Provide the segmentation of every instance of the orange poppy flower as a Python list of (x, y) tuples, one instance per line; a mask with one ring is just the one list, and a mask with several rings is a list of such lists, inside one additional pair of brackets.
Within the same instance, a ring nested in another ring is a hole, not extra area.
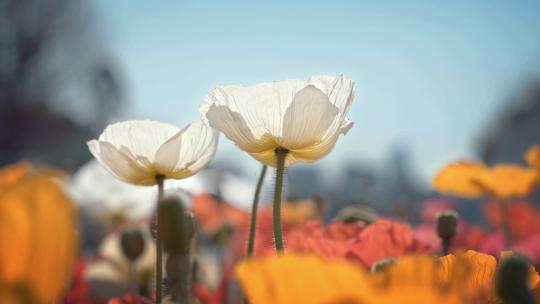
[(265, 258), (253, 258), (240, 262), (235, 268), (236, 274), (250, 302), (256, 304), (289, 304), (308, 303), (313, 304), (366, 303), (370, 297), (369, 287), (366, 283), (366, 275), (362, 270), (353, 264), (336, 261), (326, 261), (314, 256), (298, 254), (287, 254), (279, 256), (269, 256)]
[(438, 192), (455, 195), (468, 198), (476, 198), (482, 196), (485, 191), (478, 182), (481, 176), (485, 175), (488, 169), (482, 164), (473, 162), (460, 161), (458, 162), (449, 164), (439, 171), (433, 181), (433, 186)]
[[(440, 258), (441, 267), (440, 268), (440, 277), (441, 281), (458, 289), (464, 297), (471, 299), (488, 299), (488, 303), (499, 303), (494, 288), (494, 280), (497, 267), (497, 261), (493, 256), (470, 250), (463, 253), (455, 255), (451, 254)], [(538, 286), (540, 278), (533, 266), (530, 266), (529, 275), (529, 284), (531, 288)], [(501, 257), (510, 256), (512, 252), (502, 252)]]
[(355, 223), (346, 224), (339, 222), (335, 222), (326, 227), (322, 226), (318, 221), (312, 220), (301, 226), (291, 229), (285, 236), (287, 252), (306, 253), (312, 253), (322, 257), (336, 259), (346, 259), (352, 243), (357, 235), (362, 230), (363, 226)]
[(75, 256), (76, 246), (76, 217), (74, 207), (63, 191), (60, 185), (46, 176), (38, 174), (28, 175), (21, 179), (20, 167), (13, 167), (18, 171), (12, 175), (19, 175), (19, 180), (3, 188), (0, 194), (0, 286), (7, 289), (22, 291), (21, 296), (29, 297), (40, 303), (53, 303), (59, 300), (69, 283), (69, 279)]
[(203, 231), (208, 234), (212, 234), (221, 229), (224, 225), (229, 224), (236, 228), (247, 226), (249, 221), (249, 213), (239, 209), (225, 202), (218, 202), (211, 194), (201, 194), (193, 197), (193, 201), (192, 210), (197, 221), (197, 222)]
[(481, 296), (486, 297), (493, 295), (492, 284), (496, 269), (497, 261), (493, 256), (470, 250), (460, 254), (451, 254), (440, 258), (441, 266), (440, 271), (441, 281), (458, 288), (464, 295), (471, 297)]
[(312, 253), (324, 258), (335, 259), (345, 259), (359, 263), (367, 268), (371, 267), (373, 263), (379, 260), (392, 257), (400, 257), (408, 253), (421, 252), (427, 251), (428, 246), (416, 239), (409, 225), (385, 220), (379, 220), (374, 223), (366, 226), (362, 223), (348, 223), (334, 222), (325, 227), (317, 221), (310, 221), (299, 227), (293, 228), (285, 234), (286, 252)]

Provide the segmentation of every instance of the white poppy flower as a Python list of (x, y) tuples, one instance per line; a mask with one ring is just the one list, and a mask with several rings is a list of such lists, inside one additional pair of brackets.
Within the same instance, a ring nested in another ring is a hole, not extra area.
[(289, 80), (258, 84), (251, 86), (217, 86), (205, 98), (200, 108), (204, 120), (209, 122), (210, 126), (222, 132), (239, 147), (266, 165), (276, 166), (276, 148), (283, 148), (288, 150), (285, 162), (285, 167), (297, 161), (313, 162), (327, 155), (333, 148), (340, 134), (345, 134), (354, 124), (345, 117), (354, 98), (354, 81), (342, 75), (337, 77), (329, 76), (316, 76), (307, 81)]
[(117, 123), (108, 126), (100, 136), (98, 140), (92, 140), (87, 143), (92, 154), (107, 170), (120, 180), (137, 185), (157, 185), (156, 176), (160, 175), (165, 178), (180, 179), (188, 177), (196, 173), (210, 161), (215, 153), (218, 140), (218, 133), (200, 121), (192, 123), (181, 129), (169, 124), (153, 121), (144, 120), (140, 121), (129, 121)]
[(151, 216), (153, 211), (157, 190), (153, 187), (136, 186), (128, 184), (119, 180), (112, 175), (101, 165), (95, 160), (91, 160), (80, 168), (72, 177), (70, 185), (70, 189), (75, 201), (91, 215), (96, 220), (106, 223), (114, 218), (110, 215), (116, 214), (121, 215), (129, 221), (135, 221), (147, 218)]

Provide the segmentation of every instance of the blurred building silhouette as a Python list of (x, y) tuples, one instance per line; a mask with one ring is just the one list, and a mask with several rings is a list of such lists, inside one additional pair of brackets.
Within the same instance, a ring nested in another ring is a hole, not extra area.
[(420, 186), (416, 177), (416, 173), (409, 162), (410, 158), (407, 149), (403, 146), (397, 145), (389, 151), (388, 159), (381, 168), (356, 160), (347, 162), (345, 166), (340, 172), (338, 176), (329, 181), (322, 178), (324, 173), (317, 165), (303, 166), (293, 166), (288, 171), (288, 183), (291, 198), (302, 199), (312, 197), (323, 192), (329, 200), (328, 212), (331, 217), (344, 207), (350, 205), (361, 205), (369, 207), (387, 215), (396, 216), (412, 221), (416, 219), (421, 202), (427, 197), (428, 191)]
[(523, 154), (532, 144), (540, 144), (540, 79), (536, 79), (523, 87), (519, 93), (509, 100), (501, 111), (499, 115), (496, 115), (487, 127), (485, 132), (481, 137), (479, 148), (479, 152), (482, 158), (486, 163), (491, 164), (502, 162), (523, 163)]
[(421, 202), (427, 197), (427, 189), (423, 189), (420, 185), (411, 161), (410, 153), (407, 147), (403, 144), (396, 144), (390, 150), (381, 172), (378, 183), (378, 210), (406, 219), (413, 223), (417, 218)]
[(122, 89), (116, 73), (106, 53), (101, 47), (101, 39), (94, 26), (92, 11), (88, 1), (82, 0), (0, 0), (0, 166), (23, 159), (68, 168), (75, 168), (90, 157), (84, 142), (96, 134), (122, 103)]
[(320, 175), (321, 173), (317, 167), (313, 166), (300, 166), (302, 165), (291, 168), (287, 173), (286, 182), (288, 186), (288, 196), (290, 199), (303, 198), (307, 198), (325, 191)]

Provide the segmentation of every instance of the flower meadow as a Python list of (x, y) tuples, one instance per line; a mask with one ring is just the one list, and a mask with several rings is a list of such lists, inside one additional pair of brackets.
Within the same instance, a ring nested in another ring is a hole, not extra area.
[[(499, 163), (490, 165), (470, 160), (449, 160), (432, 179), (433, 198), (424, 201), (419, 221), (407, 222), (393, 214), (385, 214), (359, 204), (351, 204), (330, 215), (328, 209), (332, 202), (321, 197), (293, 198), (286, 195), (286, 171), (299, 163), (314, 164), (340, 147), (340, 140), (354, 125), (347, 115), (355, 100), (355, 82), (345, 75), (312, 77), (307, 80), (287, 80), (245, 85), (217, 86), (209, 91), (199, 107), (200, 117), (190, 124), (179, 126), (148, 120), (121, 121), (108, 125), (97, 139), (90, 139), (86, 144), (94, 159), (72, 174), (41, 164), (21, 161), (0, 169), (0, 303), (110, 303), (194, 303), (207, 304), (232, 303), (277, 304), (492, 303), (517, 304), (540, 303), (540, 276), (536, 270), (540, 263), (540, 209), (531, 197), (540, 183), (540, 147), (532, 144), (523, 154), (523, 163)], [(251, 209), (240, 208), (232, 203), (242, 186), (233, 182), (218, 192), (188, 183), (190, 176), (211, 180), (221, 174), (208, 167), (216, 152), (220, 138), (236, 144), (238, 154), (244, 153), (260, 165), (260, 173), (252, 182)], [(455, 200), (469, 199), (471, 204), (479, 204), (487, 220), (483, 225), (469, 222), (457, 212)], [(272, 186), (272, 195), (267, 199), (262, 193), (264, 184)], [(83, 244), (93, 244), (94, 250), (86, 248)]]

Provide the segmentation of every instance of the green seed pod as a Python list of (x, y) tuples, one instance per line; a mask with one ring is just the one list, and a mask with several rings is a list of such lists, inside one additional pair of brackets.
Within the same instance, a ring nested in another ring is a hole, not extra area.
[(454, 237), (457, 231), (458, 219), (459, 218), (457, 212), (449, 210), (439, 212), (436, 216), (436, 227), (438, 236), (442, 239), (450, 239)]
[(125, 229), (121, 232), (120, 239), (120, 246), (124, 254), (131, 262), (135, 261), (139, 257), (140, 257), (143, 252), (145, 248), (145, 240), (140, 229), (134, 227), (130, 227)]
[(195, 234), (195, 222), (192, 214), (185, 210), (179, 198), (175, 197), (168, 197), (159, 202), (158, 209), (159, 224), (162, 235), (163, 248), (165, 252), (172, 254), (185, 253), (189, 251), (192, 240)]
[(496, 279), (495, 283), (498, 296), (502, 299), (504, 304), (531, 304), (535, 303), (533, 296), (528, 286), (529, 270), (529, 264), (526, 257), (517, 254), (502, 259), (499, 264), (496, 275)]

